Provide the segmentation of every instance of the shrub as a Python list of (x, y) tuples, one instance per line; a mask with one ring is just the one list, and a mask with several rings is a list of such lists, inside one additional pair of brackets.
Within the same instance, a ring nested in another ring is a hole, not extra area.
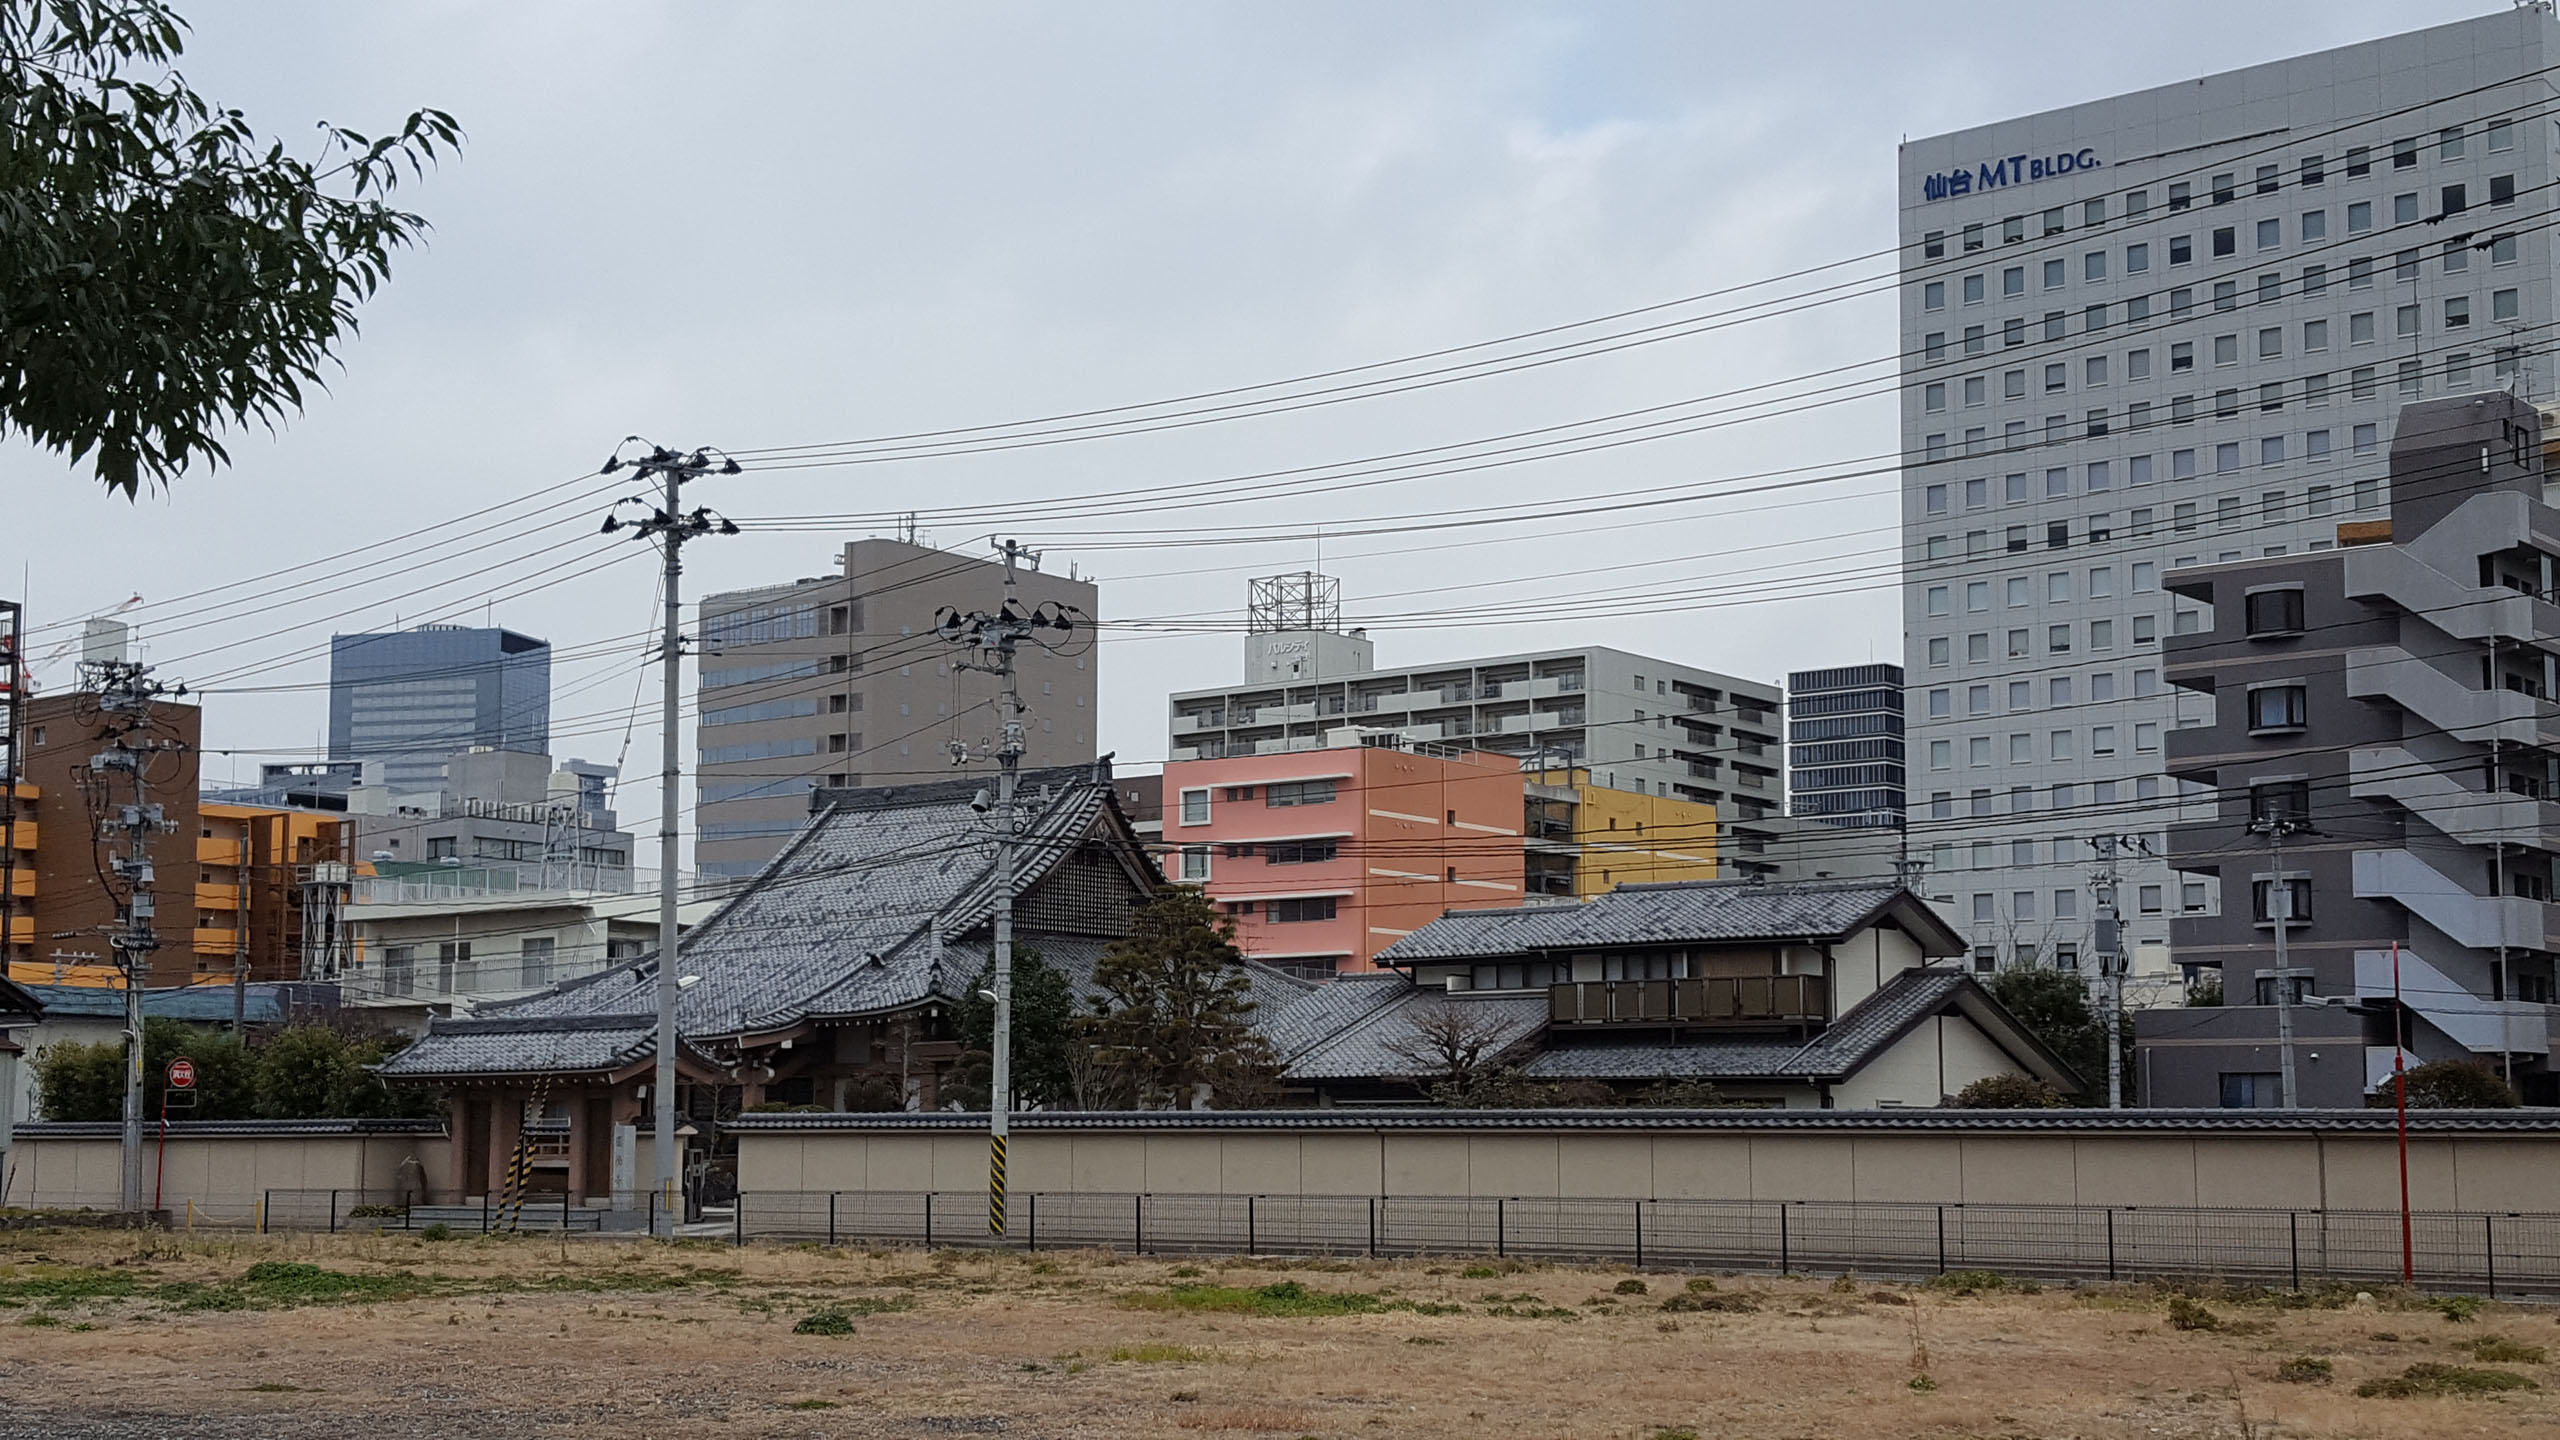
[[(435, 1093), (415, 1087), (388, 1087), (367, 1068), (383, 1060), (397, 1039), (347, 1035), (320, 1025), (293, 1025), (247, 1047), (236, 1037), (166, 1019), (147, 1020), (144, 1040), (145, 1114), (158, 1114), (168, 1062), (182, 1055), (194, 1061), (198, 1075), (194, 1107), (185, 1115), (197, 1119), (380, 1117), (433, 1114)], [(66, 1043), (50, 1046), (36, 1065), (38, 1094), (45, 1117), (56, 1120), (112, 1120), (121, 1115), (125, 1049), (121, 1041), (92, 1044)]]
[(2503, 1362), (2529, 1364), (2541, 1364), (2545, 1362), (2547, 1352), (2545, 1347), (2521, 1343), (2502, 1337), (2488, 1336), (2472, 1341), (2467, 1347), (2475, 1359), (2486, 1362)]
[(2171, 1327), (2183, 1331), (2216, 1331), (2224, 1328), (2220, 1317), (2203, 1305), (2184, 1296), (2171, 1298), (2168, 1308), (2168, 1321)]
[(2303, 1384), (2327, 1384), (2333, 1377), (2333, 1363), (2325, 1357), (2297, 1356), (2282, 1362), (2275, 1371), (2275, 1378), (2283, 1382)]
[(1981, 1078), (1965, 1086), (1949, 1103), (1952, 1108), (1973, 1109), (2028, 1109), (2065, 1108), (2069, 1102), (2049, 1084), (2023, 1075), (2001, 1074)]
[(439, 1242), (451, 1240), (455, 1235), (449, 1224), (439, 1221), (429, 1225), (420, 1232), (420, 1239), (431, 1242)]
[(839, 1308), (815, 1312), (801, 1319), (793, 1327), (793, 1334), (837, 1337), (855, 1334), (855, 1327), (850, 1316)]
[(1644, 1280), (1633, 1277), (1619, 1280), (1613, 1288), (1613, 1293), (1620, 1295), (1644, 1295), (1648, 1293), (1648, 1285)]
[[(2424, 1063), (2406, 1070), (2404, 1078), (2409, 1107), (2432, 1109), (2516, 1108), (2520, 1102), (2517, 1095), (2495, 1069), (2474, 1061), (2443, 1060)], [(2379, 1096), (2381, 1103), (2391, 1104), (2392, 1090), (2386, 1085)]]

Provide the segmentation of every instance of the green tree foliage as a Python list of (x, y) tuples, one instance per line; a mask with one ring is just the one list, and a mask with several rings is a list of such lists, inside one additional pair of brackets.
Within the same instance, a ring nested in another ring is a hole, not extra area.
[[(1013, 966), (1012, 1076), (1016, 1108), (1050, 1108), (1066, 1104), (1072, 1091), (1073, 1050), (1078, 1044), (1073, 989), (1067, 974), (1047, 964), (1035, 949), (1016, 945)], [(994, 985), (992, 963), (969, 985), (954, 1014), (963, 1053), (941, 1087), (940, 1095), (966, 1109), (985, 1109), (991, 1100), (994, 1004), (982, 995)]]
[[(2092, 1009), (2086, 983), (2078, 973), (2022, 964), (2001, 970), (1984, 981), (1991, 994), (2076, 1073), (2083, 1085), (2103, 1089), (2107, 1070), (2106, 1025)], [(2121, 1018), (2117, 1039), (2130, 1074), (2133, 1027), (2130, 1015)]]
[[(2409, 1107), (2429, 1109), (2497, 1109), (2518, 1107), (2520, 1098), (2493, 1066), (2476, 1061), (2440, 1060), (2409, 1067), (2403, 1077)], [(2382, 1103), (2392, 1103), (2393, 1090), (2388, 1083), (2381, 1090)]]
[[(437, 1095), (417, 1087), (388, 1087), (367, 1068), (382, 1061), (393, 1042), (379, 1037), (351, 1037), (320, 1026), (289, 1026), (261, 1044), (245, 1046), (232, 1035), (158, 1018), (145, 1021), (145, 1116), (159, 1117), (168, 1062), (183, 1055), (195, 1064), (198, 1080), (193, 1108), (171, 1110), (172, 1119), (273, 1119), (423, 1116), (435, 1113)], [(39, 1101), (46, 1119), (112, 1121), (122, 1116), (124, 1046), (120, 1041), (58, 1043), (47, 1048), (35, 1067)]]
[(1162, 890), (1133, 916), (1131, 936), (1108, 947), (1095, 969), (1095, 1009), (1079, 1023), (1095, 1066), (1116, 1082), (1114, 1089), (1139, 1108), (1187, 1107), (1204, 1088), (1231, 1101), (1267, 1095), (1275, 1065), (1267, 1045), (1251, 1027), (1254, 1003), (1241, 954), (1233, 944), (1233, 924), (1196, 889), (1174, 886)]
[(422, 240), (427, 222), (388, 203), (396, 183), (460, 143), (457, 122), (439, 110), (417, 110), (392, 134), (374, 137), (323, 123), (314, 155), (300, 158), (255, 133), (241, 112), (206, 101), (174, 71), (187, 25), (163, 0), (0, 0), (0, 435), (15, 434), (89, 464), (105, 487), (133, 496), (143, 484), (166, 485), (194, 462), (226, 463), (220, 430), (288, 419), (357, 328), (356, 306), (387, 279), (392, 253)]
[(2043, 1081), (2019, 1074), (1998, 1074), (1977, 1079), (1964, 1087), (1947, 1103), (1951, 1109), (2037, 1109), (2066, 1107), (2069, 1103), (2061, 1093)]

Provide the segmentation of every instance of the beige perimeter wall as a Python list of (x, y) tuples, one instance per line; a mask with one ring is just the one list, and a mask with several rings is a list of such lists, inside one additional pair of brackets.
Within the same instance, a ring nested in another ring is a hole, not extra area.
[[(253, 1221), (258, 1204), (268, 1192), (369, 1191), (368, 1200), (389, 1200), (404, 1185), (443, 1173), (447, 1143), (441, 1135), (171, 1136), (163, 1166), (156, 1136), (146, 1136), (144, 1190), (148, 1202), (157, 1175), (162, 1205), (183, 1217), (192, 1203), (202, 1220), (226, 1224)], [(119, 1208), (121, 1182), (120, 1143), (114, 1138), (32, 1137), (22, 1132), (16, 1137), (6, 1180), (6, 1204), (15, 1207)], [(359, 1203), (351, 1192), (345, 1203)]]
[[(2398, 1172), (2392, 1135), (2146, 1131), (2051, 1134), (1721, 1130), (1692, 1132), (1341, 1130), (1162, 1133), (1016, 1129), (1009, 1143), (1009, 1178), (1015, 1193), (1578, 1197), (2242, 1207), (2313, 1210), (2396, 1209)], [(740, 1186), (745, 1191), (977, 1192), (986, 1184), (987, 1142), (982, 1132), (740, 1131)], [(2549, 1212), (2560, 1208), (2560, 1135), (2459, 1134), (2411, 1140), (2412, 1206), (2421, 1210)]]

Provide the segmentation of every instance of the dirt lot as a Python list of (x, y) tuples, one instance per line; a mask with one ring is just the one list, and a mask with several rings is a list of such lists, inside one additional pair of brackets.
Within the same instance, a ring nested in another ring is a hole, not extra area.
[[(2494, 1305), (2451, 1315), (2416, 1297), (2169, 1295), (2146, 1289), (2040, 1289), (1987, 1276), (1914, 1288), (1843, 1278), (1785, 1281), (1467, 1262), (1226, 1262), (766, 1249), (592, 1241), (301, 1237), (243, 1240), (23, 1231), (0, 1239), (0, 1435), (257, 1437), (698, 1436), (1440, 1436), (1809, 1437), (2514, 1436), (2560, 1434), (2560, 1378), (2538, 1347), (2560, 1347), (2551, 1311)], [(2359, 1395), (2372, 1384), (2456, 1394)]]

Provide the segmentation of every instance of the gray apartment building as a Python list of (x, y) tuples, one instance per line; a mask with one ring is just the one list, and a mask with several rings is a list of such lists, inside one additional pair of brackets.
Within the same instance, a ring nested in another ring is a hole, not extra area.
[[(1380, 669), (1365, 631), (1340, 629), (1339, 592), (1322, 576), (1291, 576), (1256, 582), (1246, 641), (1246, 682), (1237, 686), (1174, 693), (1169, 699), (1169, 757), (1176, 761), (1322, 748), (1325, 732), (1349, 726), (1395, 730), (1409, 737), (1518, 756), (1525, 764), (1578, 765), (1600, 786), (1716, 804), (1727, 823), (1784, 815), (1784, 778), (1778, 718), (1783, 702), (1778, 687), (1616, 649), (1590, 646)], [(1314, 582), (1320, 601), (1312, 611), (1266, 604), (1276, 582)]]
[[(2168, 683), (2212, 700), (2216, 722), (2167, 737), (2170, 773), (2212, 796), (2212, 817), (2172, 827), (2167, 861), (2179, 874), (2218, 877), (2227, 900), (2220, 914), (2179, 916), (2172, 938), (2179, 963), (2220, 980), (2222, 1005), (2140, 1015), (2142, 1076), (2148, 1104), (2266, 1107), (2283, 1102), (2279, 1000), (2291, 1006), (2296, 1104), (2352, 1107), (2389, 1082), (2395, 942), (2410, 1061), (2475, 1058), (2507, 1071), (2535, 1104), (2560, 1102), (2551, 1067), (2560, 907), (2551, 903), (2560, 824), (2560, 531), (2537, 408), (2500, 391), (2414, 404), (2397, 422), (2386, 519), (2341, 525), (2335, 550), (2201, 566), (2172, 575), (2168, 588), (2211, 619), (2166, 643)], [(2280, 912), (2287, 914), (2285, 972), (2279, 975), (2272, 941)]]
[(380, 762), (384, 785), (395, 791), (434, 791), (443, 784), (446, 758), (476, 746), (512, 752), (545, 753), (549, 746), (551, 648), (546, 641), (500, 628), (429, 624), (403, 631), (336, 635), (331, 640), (328, 757), (332, 762)]
[(2554, 233), (2538, 223), (2553, 184), (2547, 67), (2560, 60), (2547, 7), (2526, 8), (1910, 142), (1900, 152), (1904, 599), (1912, 850), (1974, 948), (1974, 964), (2071, 963), (2091, 950), (2093, 838), (2120, 835), (2125, 931), (2136, 1003), (2176, 998), (2168, 941), (2174, 915), (2211, 915), (2223, 901), (2211, 873), (2171, 874), (2162, 836), (2187, 810), (2164, 765), (2168, 736), (2216, 719), (2208, 697), (2164, 683), (2163, 643), (2212, 624), (2202, 607), (2164, 582), (2174, 569), (2330, 549), (2340, 520), (2386, 514), (2393, 419), (2409, 402), (2512, 384), (2548, 393)]
[(1791, 672), (1786, 686), (1789, 815), (1829, 826), (1852, 828), (1900, 828), (1904, 822), (1906, 783), (1904, 672), (1900, 665), (1880, 663)]
[[(975, 747), (996, 738), (993, 677), (954, 668), (961, 655), (933, 631), (937, 608), (993, 610), (1005, 597), (1001, 562), (883, 538), (847, 542), (836, 575), (708, 596), (702, 604), (697, 721), (699, 820), (695, 865), (706, 876), (752, 875), (806, 823), (811, 790), (897, 784), (977, 772), (993, 773), (991, 758), (954, 769), (947, 746), (954, 738)], [(1025, 645), (1018, 659), (1018, 687), (1026, 706), (1026, 768), (1090, 762), (1096, 755), (1097, 658), (1090, 629), (1076, 632), (1054, 650)], [(1015, 577), (1019, 604), (1061, 604), (1097, 616), (1098, 592), (1090, 582), (1024, 567)]]

